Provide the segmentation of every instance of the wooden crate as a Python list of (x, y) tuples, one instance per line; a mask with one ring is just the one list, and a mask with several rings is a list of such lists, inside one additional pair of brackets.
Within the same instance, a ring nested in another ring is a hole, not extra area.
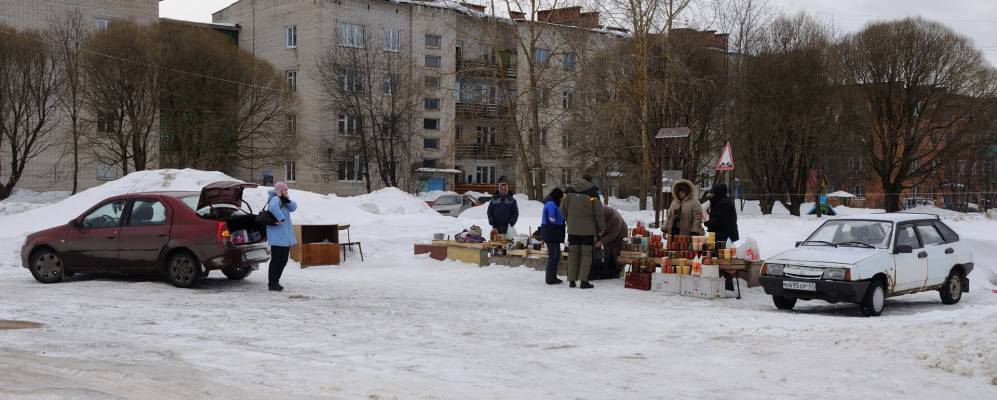
[(290, 248), (290, 258), (295, 261), (302, 262), (302, 244), (327, 242), (330, 243), (339, 243), (339, 225), (294, 225), (293, 230), (298, 244)]
[(301, 246), (301, 260), (300, 262), (302, 269), (310, 266), (329, 265), (336, 265), (340, 264), (340, 245), (336, 243), (306, 243)]
[(464, 262), (481, 266), (484, 266), (489, 264), (488, 250), (483, 248), (476, 248), (457, 245), (451, 245), (447, 247), (447, 259)]
[(447, 247), (445, 246), (429, 244), (414, 244), (414, 255), (425, 254), (429, 253), (431, 258), (441, 261), (445, 260), (447, 257)]

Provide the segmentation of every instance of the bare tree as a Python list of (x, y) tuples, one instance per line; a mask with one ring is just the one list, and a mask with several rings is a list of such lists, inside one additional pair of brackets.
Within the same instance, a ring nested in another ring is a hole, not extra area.
[(70, 142), (67, 150), (72, 160), (72, 189), (71, 193), (75, 194), (79, 190), (80, 146), (82, 115), (84, 106), (83, 55), (81, 51), (87, 39), (88, 34), (84, 24), (82, 15), (78, 8), (69, 8), (65, 13), (54, 18), (50, 23), (50, 27), (46, 33), (46, 38), (51, 44), (57, 60), (61, 77), (60, 93), (57, 97), (60, 111), (68, 118), (70, 126)]
[(737, 157), (741, 160), (756, 190), (767, 195), (761, 197), (762, 213), (770, 213), (775, 200), (784, 204), (794, 216), (799, 214), (810, 174), (820, 157), (822, 151), (832, 144), (825, 140), (833, 117), (831, 102), (834, 94), (833, 70), (831, 64), (831, 39), (826, 27), (805, 14), (777, 19), (767, 30), (764, 42), (757, 54), (743, 60), (742, 74), (738, 76), (735, 91), (734, 117), (730, 119)]
[(132, 167), (137, 171), (144, 170), (153, 165), (158, 139), (154, 132), (158, 125), (159, 107), (158, 66), (159, 32), (158, 25), (138, 25), (132, 22), (121, 21), (111, 24), (109, 28), (94, 34), (85, 46), (86, 56), (84, 67), (87, 89), (85, 93), (86, 110), (96, 128), (87, 135), (88, 145), (93, 149), (95, 158), (109, 165), (117, 165), (126, 176)]
[(0, 200), (8, 198), (19, 181), (28, 163), (53, 146), (51, 136), (57, 123), (56, 114), (60, 74), (53, 50), (40, 33), (19, 31), (0, 25), (0, 150), (7, 159), (6, 166), (0, 163), (0, 176), (6, 175), (6, 181), (0, 181)]
[(159, 45), (160, 69), (160, 95), (162, 129), (161, 154), (163, 164), (178, 168), (194, 168), (210, 170), (223, 170), (235, 167), (250, 168), (254, 165), (271, 165), (279, 162), (296, 141), (294, 108), (295, 98), (287, 88), (285, 79), (268, 63), (242, 50), (228, 36), (213, 30), (176, 22), (163, 22), (160, 27), (162, 33)]
[[(979, 102), (966, 102), (965, 98), (994, 97), (995, 89), (981, 52), (973, 46), (970, 40), (941, 24), (918, 17), (886, 22), (871, 23), (862, 30), (847, 37), (842, 46), (845, 81), (855, 86), (854, 99), (860, 104), (865, 117), (861, 132), (867, 132), (869, 139), (862, 150), (866, 160), (881, 182), (885, 193), (885, 207), (887, 211), (900, 211), (900, 197), (906, 183), (928, 176), (932, 171), (932, 160), (944, 164), (958, 156), (962, 144), (959, 138), (973, 125), (969, 122), (978, 110)], [(947, 135), (955, 140), (932, 140)]]
[[(367, 30), (356, 32), (344, 27), (339, 33), (339, 42), (327, 49), (317, 64), (317, 75), (328, 110), (337, 117), (335, 136), (323, 139), (318, 157), (330, 169), (354, 168), (350, 172), (338, 171), (342, 175), (362, 175), (369, 193), (372, 189), (372, 178), (376, 177), (385, 186), (399, 186), (402, 178), (401, 168), (422, 128), (423, 88), (424, 81), (419, 80), (411, 49), (403, 45), (397, 36), (377, 37)], [(339, 161), (356, 158), (355, 164), (339, 165)]]

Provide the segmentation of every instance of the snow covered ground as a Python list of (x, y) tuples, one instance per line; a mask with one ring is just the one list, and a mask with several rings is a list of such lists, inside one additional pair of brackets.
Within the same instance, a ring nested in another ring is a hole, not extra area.
[[(0, 398), (29, 399), (235, 399), (278, 398), (311, 399), (618, 399), (975, 398), (994, 398), (997, 393), (997, 292), (997, 221), (978, 216), (948, 215), (944, 217), (974, 248), (978, 265), (971, 277), (972, 289), (957, 306), (943, 306), (934, 292), (889, 299), (883, 317), (862, 319), (854, 306), (804, 301), (795, 312), (778, 312), (759, 288), (746, 290), (743, 300), (702, 300), (624, 289), (620, 280), (594, 282), (597, 288), (586, 291), (544, 285), (542, 273), (523, 268), (479, 267), (410, 255), (412, 242), (430, 239), (433, 232), (454, 233), (472, 224), (488, 225), (483, 206), (471, 209), (457, 218), (439, 216), (420, 199), (390, 188), (357, 198), (291, 191), (301, 205), (295, 221), (351, 223), (353, 240), (363, 240), (366, 262), (352, 256), (343, 266), (302, 269), (292, 262), (284, 274), (285, 292), (267, 292), (263, 269), (236, 283), (214, 274), (197, 290), (181, 290), (154, 278), (83, 275), (61, 284), (39, 285), (19, 263), (17, 253), (27, 233), (64, 223), (103, 198), (118, 193), (151, 190), (194, 190), (207, 183), (228, 178), (219, 173), (168, 170), (137, 173), (69, 198), (0, 218), (0, 319), (44, 323), (42, 329), (0, 330)], [(740, 218), (741, 235), (758, 239), (764, 257), (790, 247), (820, 223), (816, 218), (746, 215)], [(521, 199), (520, 233), (537, 226), (541, 203)], [(623, 210), (628, 221), (651, 219), (650, 211)], [(254, 207), (263, 203), (263, 188), (246, 195)]]

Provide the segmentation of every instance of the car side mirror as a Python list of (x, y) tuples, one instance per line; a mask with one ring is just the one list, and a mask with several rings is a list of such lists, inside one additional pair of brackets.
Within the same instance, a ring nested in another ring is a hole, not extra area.
[(69, 221), (68, 225), (72, 227), (78, 228), (82, 227), (82, 225), (78, 219), (73, 219)]
[(912, 246), (908, 245), (897, 245), (894, 250), (894, 254), (909, 254), (913, 252), (913, 250)]
[(795, 243), (795, 247), (800, 247), (800, 245), (804, 242), (800, 241), (796, 241)]

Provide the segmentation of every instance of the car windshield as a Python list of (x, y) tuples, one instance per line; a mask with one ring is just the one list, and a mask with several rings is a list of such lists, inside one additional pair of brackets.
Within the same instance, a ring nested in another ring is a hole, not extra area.
[(878, 248), (883, 249), (888, 248), (892, 234), (892, 223), (883, 221), (855, 220), (833, 220), (825, 223), (812, 234), (802, 245), (848, 247)]
[(457, 205), (461, 203), (461, 198), (454, 196), (443, 196), (439, 198), (433, 203), (436, 205)]
[(221, 204), (203, 208), (199, 210), (196, 209), (200, 198), (200, 195), (192, 195), (179, 198), (183, 203), (196, 212), (199, 216), (215, 218), (227, 218), (240, 215), (247, 215), (246, 212), (234, 206), (226, 204)]

